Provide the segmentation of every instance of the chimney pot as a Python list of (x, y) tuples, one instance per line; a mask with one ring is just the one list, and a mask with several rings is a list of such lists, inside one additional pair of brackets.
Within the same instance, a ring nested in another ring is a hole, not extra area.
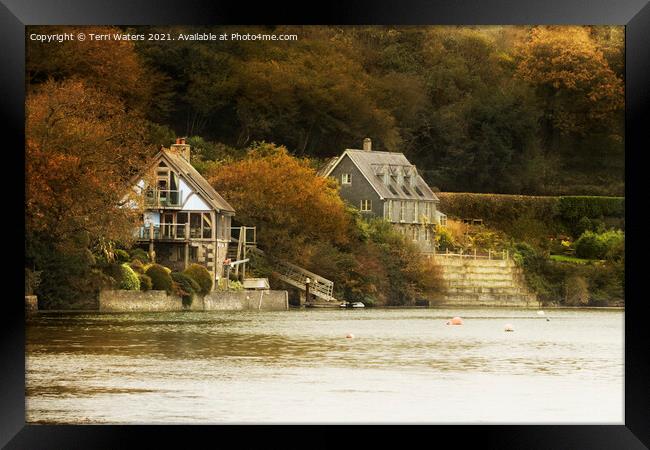
[(371, 151), (372, 149), (372, 143), (370, 138), (365, 138), (363, 141), (363, 150), (366, 151)]

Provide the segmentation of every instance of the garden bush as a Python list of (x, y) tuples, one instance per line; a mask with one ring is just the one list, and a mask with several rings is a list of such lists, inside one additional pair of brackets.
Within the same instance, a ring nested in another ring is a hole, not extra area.
[(200, 286), (200, 290), (197, 292), (202, 295), (206, 295), (212, 290), (213, 284), (212, 276), (210, 272), (203, 266), (199, 264), (191, 264), (183, 273), (191, 278)]
[(140, 281), (140, 290), (143, 291), (151, 290), (152, 288), (152, 279), (148, 276), (144, 274), (138, 274), (138, 277)]
[(140, 248), (135, 248), (131, 250), (131, 259), (133, 260), (137, 259), (141, 261), (142, 262), (149, 262), (149, 257), (148, 253), (144, 250)]
[(621, 258), (624, 251), (624, 233), (619, 230), (612, 230), (601, 233), (589, 231), (585, 231), (575, 243), (576, 255), (581, 258), (594, 259), (606, 259), (608, 256), (613, 259), (617, 258)]
[(171, 272), (171, 278), (173, 281), (173, 290), (177, 295), (182, 296), (183, 304), (187, 306), (191, 305), (195, 294), (196, 294), (202, 289), (190, 276), (180, 272)]
[(145, 273), (145, 267), (143, 263), (138, 259), (133, 259), (129, 264), (129, 265), (136, 273), (143, 274)]
[(158, 264), (153, 264), (147, 268), (145, 274), (151, 278), (152, 282), (152, 289), (157, 290), (164, 290), (171, 293), (173, 281), (169, 273), (167, 268)]
[(129, 261), (130, 259), (129, 253), (122, 249), (116, 249), (114, 252), (116, 262), (121, 263), (125, 263)]
[(140, 281), (137, 274), (131, 268), (128, 264), (124, 263), (120, 265), (121, 277), (119, 284), (119, 289), (130, 290), (140, 290)]

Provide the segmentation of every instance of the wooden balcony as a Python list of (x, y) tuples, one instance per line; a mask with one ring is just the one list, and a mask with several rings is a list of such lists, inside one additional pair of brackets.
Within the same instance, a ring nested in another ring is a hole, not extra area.
[(189, 223), (166, 223), (164, 224), (151, 224), (147, 226), (141, 226), (136, 231), (136, 238), (140, 241), (178, 241), (182, 242), (190, 240), (212, 240), (212, 229), (204, 226), (202, 231), (200, 227), (191, 227)]
[(168, 190), (150, 189), (144, 192), (144, 206), (147, 208), (181, 208), (183, 204), (183, 192), (180, 190)]

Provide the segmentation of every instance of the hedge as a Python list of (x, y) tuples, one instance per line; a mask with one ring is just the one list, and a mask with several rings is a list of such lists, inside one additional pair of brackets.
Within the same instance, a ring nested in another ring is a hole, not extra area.
[(119, 284), (119, 289), (130, 290), (140, 290), (140, 281), (136, 273), (131, 268), (128, 264), (125, 263), (120, 265), (121, 278)]
[(212, 276), (210, 272), (203, 266), (199, 264), (191, 264), (183, 273), (191, 278), (200, 286), (200, 290), (198, 292), (202, 295), (206, 295), (212, 290), (213, 284)]
[(541, 232), (550, 234), (569, 233), (577, 236), (585, 230), (580, 221), (585, 218), (590, 219), (595, 222), (604, 220), (616, 227), (623, 228), (625, 215), (624, 197), (570, 196), (533, 196), (494, 194), (440, 192), (436, 194), (440, 200), (439, 209), (451, 218), (466, 219), (482, 219), (484, 224), (521, 237), (526, 234), (535, 235)]
[(191, 277), (183, 273), (179, 272), (172, 272), (171, 277), (174, 283), (174, 289), (178, 295), (182, 296), (183, 304), (189, 306), (192, 302), (195, 294), (199, 292), (201, 288)]
[(172, 287), (172, 279), (167, 269), (159, 264), (153, 264), (147, 268), (145, 274), (151, 278), (152, 282), (152, 288), (155, 290), (164, 290), (171, 293)]

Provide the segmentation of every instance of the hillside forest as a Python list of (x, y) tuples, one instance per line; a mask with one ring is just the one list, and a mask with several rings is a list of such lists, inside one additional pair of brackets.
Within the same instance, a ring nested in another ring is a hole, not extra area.
[[(240, 219), (260, 228), (260, 241), (278, 242), (277, 257), (291, 258), (335, 280), (347, 297), (403, 304), (438, 288), (434, 269), (422, 263), (395, 264), (408, 258), (412, 248), (380, 223), (364, 223), (338, 197), (335, 185), (317, 180), (316, 171), (324, 161), (348, 148), (359, 148), (364, 137), (371, 137), (374, 150), (403, 152), (435, 191), (544, 196), (620, 196), (624, 195), (624, 28), (615, 26), (565, 26), (397, 27), (387, 26), (97, 27), (29, 26), (26, 33), (198, 33), (231, 33), (296, 34), (296, 41), (128, 41), (122, 40), (45, 42), (26, 40), (26, 269), (41, 274), (37, 293), (52, 304), (79, 298), (111, 282), (110, 270), (102, 270), (116, 247), (129, 248), (137, 213), (118, 206), (131, 178), (157, 150), (184, 135), (192, 146), (192, 163), (235, 208)], [(531, 246), (522, 252), (549, 251), (549, 241), (525, 232), (508, 235), (500, 245), (513, 247), (519, 242)], [(606, 232), (600, 224), (575, 230), (581, 217), (555, 231), (577, 241), (584, 232)], [(327, 212), (327, 220), (319, 220), (300, 203), (309, 197)], [(270, 196), (266, 199), (249, 198), (250, 186)], [(293, 180), (283, 189), (276, 180)]]

